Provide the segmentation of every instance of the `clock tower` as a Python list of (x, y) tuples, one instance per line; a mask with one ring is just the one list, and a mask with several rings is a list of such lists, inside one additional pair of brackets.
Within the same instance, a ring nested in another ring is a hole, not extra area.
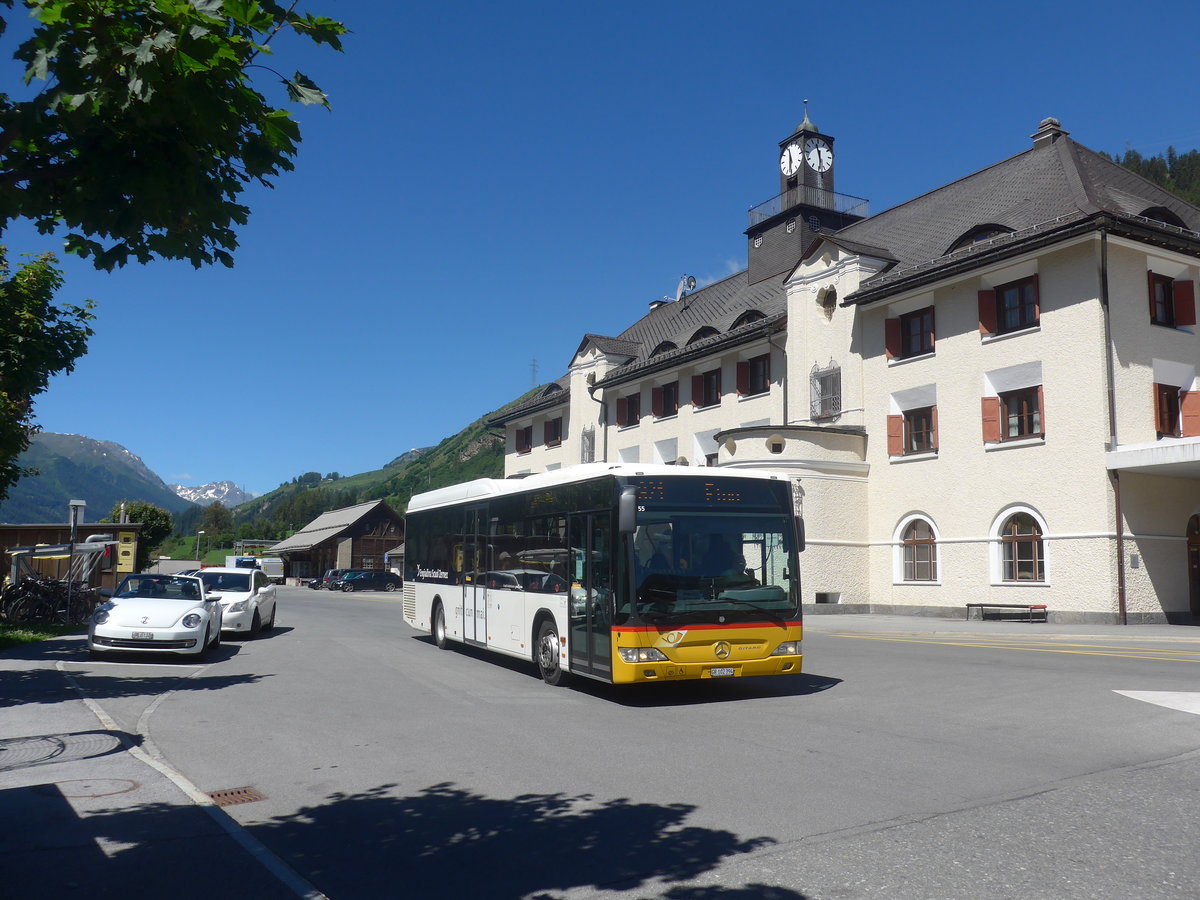
[(820, 229), (836, 230), (866, 216), (866, 201), (834, 193), (834, 138), (823, 133), (809, 120), (806, 100), (804, 118), (791, 135), (779, 142), (778, 169), (780, 177), (780, 195), (751, 209), (746, 233), (748, 241), (748, 276), (751, 284), (779, 274), (794, 266)]

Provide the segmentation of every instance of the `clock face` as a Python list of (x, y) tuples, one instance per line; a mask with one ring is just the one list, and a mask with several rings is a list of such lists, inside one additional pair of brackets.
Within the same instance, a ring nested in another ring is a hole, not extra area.
[(783, 149), (780, 159), (780, 167), (781, 171), (784, 175), (789, 177), (795, 174), (800, 167), (802, 159), (802, 149), (798, 143), (793, 142)]
[(818, 138), (809, 138), (804, 145), (804, 157), (810, 167), (817, 172), (825, 172), (831, 167), (833, 160), (832, 148), (825, 141)]

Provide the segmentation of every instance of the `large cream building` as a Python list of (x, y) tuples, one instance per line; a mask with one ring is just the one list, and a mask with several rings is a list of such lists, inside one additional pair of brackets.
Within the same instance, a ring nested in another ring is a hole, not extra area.
[(534, 398), (493, 418), (507, 434), (506, 474), (512, 476), (590, 461), (668, 463), (776, 469), (789, 473), (809, 537), (803, 563), (804, 602), (816, 610), (962, 615), (968, 602), (1046, 605), (1050, 621), (1200, 623), (1200, 350), (1194, 288), (1200, 263), (1200, 210), (1073, 141), (1055, 119), (1046, 119), (1019, 154), (872, 217), (862, 200), (833, 191), (833, 141), (806, 117), (780, 145), (780, 195), (750, 211), (746, 270), (701, 290), (682, 280), (675, 301), (658, 303), (619, 336), (584, 335), (564, 375)]

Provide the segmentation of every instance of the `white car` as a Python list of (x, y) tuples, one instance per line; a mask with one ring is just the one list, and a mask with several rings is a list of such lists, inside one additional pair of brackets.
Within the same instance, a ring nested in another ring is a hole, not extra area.
[(208, 591), (220, 594), (223, 617), (222, 629), (227, 633), (237, 633), (252, 637), (262, 632), (270, 631), (274, 627), (277, 607), (276, 596), (276, 587), (261, 569), (219, 567), (208, 567), (200, 570), (197, 575)]
[(145, 652), (183, 654), (204, 660), (211, 648), (218, 646), (221, 640), (222, 612), (219, 595), (207, 592), (199, 577), (157, 574), (128, 575), (108, 600), (95, 608), (89, 624), (88, 643), (89, 655), (94, 659), (112, 652)]

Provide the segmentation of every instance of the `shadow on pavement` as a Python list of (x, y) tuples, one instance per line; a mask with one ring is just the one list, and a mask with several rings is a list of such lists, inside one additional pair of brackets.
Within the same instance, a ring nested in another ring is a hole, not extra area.
[[(681, 884), (717, 867), (724, 859), (774, 845), (769, 837), (742, 839), (731, 832), (685, 825), (695, 807), (684, 804), (661, 805), (620, 799), (600, 801), (590, 795), (528, 794), (506, 799), (485, 797), (447, 782), (431, 786), (412, 796), (394, 797), (388, 784), (354, 795), (335, 794), (325, 803), (248, 829), (318, 888), (333, 898), (392, 896), (498, 898), (551, 898), (558, 892), (587, 887), (610, 890), (652, 888), (655, 895), (690, 900), (776, 897), (802, 900), (803, 895), (783, 888), (759, 885), (736, 889), (688, 887)], [(671, 883), (678, 885), (674, 893), (663, 893)]]

